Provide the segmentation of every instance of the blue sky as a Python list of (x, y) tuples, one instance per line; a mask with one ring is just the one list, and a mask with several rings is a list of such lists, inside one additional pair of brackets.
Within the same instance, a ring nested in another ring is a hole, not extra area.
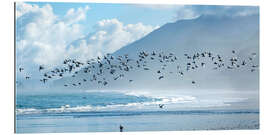
[(165, 6), (164, 8), (160, 7), (156, 7), (153, 5), (143, 5), (121, 4), (117, 4), (89, 3), (69, 3), (53, 2), (55, 3), (47, 2), (26, 2), (29, 4), (33, 4), (37, 5), (41, 7), (47, 4), (51, 5), (53, 7), (53, 11), (56, 15), (60, 16), (64, 16), (68, 10), (72, 8), (76, 9), (88, 5), (90, 8), (89, 12), (87, 12), (87, 18), (79, 23), (83, 24), (86, 28), (86, 31), (91, 31), (91, 29), (96, 23), (97, 22), (103, 19), (108, 19), (117, 18), (117, 19), (125, 24), (132, 24), (140, 22), (147, 25), (158, 26), (164, 25), (166, 23), (170, 22), (175, 21), (174, 17), (175, 17), (177, 10), (177, 6), (169, 5)]
[[(202, 15), (231, 16), (243, 16), (251, 14), (258, 14), (258, 7), (224, 6), (196, 5), (156, 5), (128, 4), (76, 3), (46, 2), (17, 2), (16, 8), (17, 36), (17, 56), (25, 61), (21, 63), (31, 62), (38, 64), (54, 64), (61, 61), (60, 56), (66, 55), (66, 57), (80, 57), (80, 51), (88, 50), (87, 54), (94, 54), (92, 55), (83, 57), (92, 57), (97, 55), (101, 55), (105, 53), (112, 53), (124, 46), (141, 38), (156, 29), (167, 23), (173, 22), (184, 19), (193, 19)], [(88, 40), (85, 44), (75, 42), (83, 38)], [(48, 57), (47, 61), (42, 60), (43, 57)], [(58, 50), (59, 56), (53, 52)], [(71, 46), (80, 48), (70, 48)]]
[(75, 58), (83, 62), (89, 59), (101, 56), (107, 53), (112, 53), (129, 44), (143, 37), (167, 23), (174, 22), (178, 20), (189, 19), (193, 19), (202, 15), (229, 16), (235, 17), (256, 14), (259, 12), (258, 7), (221, 6), (179, 5), (163, 5), (113, 4), (83, 3), (60, 3), (18, 2), (16, 6), (16, 67), (18, 72), (19, 67), (25, 67), (24, 73), (17, 73), (17, 79), (24, 79), (28, 74), (34, 78), (39, 79), (40, 75), (37, 69), (38, 65), (45, 65), (48, 69), (61, 65), (65, 58)]

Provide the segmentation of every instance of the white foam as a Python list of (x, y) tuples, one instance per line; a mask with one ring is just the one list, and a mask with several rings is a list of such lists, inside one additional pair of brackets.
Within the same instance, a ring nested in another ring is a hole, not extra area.
[(89, 105), (83, 106), (78, 106), (72, 107), (69, 105), (65, 105), (58, 108), (40, 109), (28, 108), (30, 109), (16, 109), (16, 113), (19, 114), (25, 114), (44, 113), (54, 113), (73, 112), (81, 112), (100, 111), (106, 111), (119, 110), (132, 109), (143, 108), (151, 106), (155, 106), (155, 107), (159, 104), (171, 104), (184, 103), (191, 102), (195, 99), (197, 99), (194, 97), (185, 96), (181, 97), (177, 97), (169, 98), (164, 97), (159, 101), (140, 102), (131, 103), (125, 104), (120, 104), (101, 106), (93, 106)]
[[(183, 95), (178, 95), (176, 96), (171, 96), (165, 97), (159, 96), (155, 97), (151, 96), (153, 99), (152, 101), (144, 102), (139, 102), (123, 104), (118, 104), (102, 106), (93, 106), (89, 105), (81, 106), (75, 106), (65, 105), (58, 108), (40, 109), (31, 108), (25, 109), (16, 109), (16, 114), (26, 114), (47, 113), (54, 113), (75, 112), (82, 112), (101, 111), (105, 111), (126, 110), (136, 110), (136, 111), (141, 109), (144, 110), (152, 110), (159, 109), (158, 105), (160, 104), (164, 104), (166, 109), (167, 108), (187, 108), (197, 108), (218, 107), (224, 107), (232, 105), (230, 104), (236, 102), (241, 102), (248, 99), (244, 98), (240, 98), (208, 99), (199, 99), (195, 97), (191, 96)], [(126, 93), (130, 95), (143, 96), (149, 96), (148, 93)], [(155, 100), (158, 99), (160, 100)]]
[(16, 114), (30, 114), (37, 113), (41, 113), (41, 110), (32, 108), (27, 108), (23, 109), (16, 109)]

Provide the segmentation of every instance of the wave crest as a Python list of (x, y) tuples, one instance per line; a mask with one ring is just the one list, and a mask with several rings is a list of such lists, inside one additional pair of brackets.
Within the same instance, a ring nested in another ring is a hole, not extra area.
[(139, 102), (123, 104), (118, 104), (102, 106), (93, 106), (89, 105), (81, 106), (76, 106), (72, 107), (69, 105), (68, 104), (60, 107), (58, 108), (38, 109), (32, 108), (24, 108), (16, 109), (16, 114), (20, 115), (21, 114), (29, 114), (48, 113), (61, 113), (78, 112), (82, 112), (101, 111), (107, 111), (124, 110), (128, 109), (129, 110), (134, 110), (143, 108), (147, 108), (152, 109), (157, 107), (157, 105), (162, 104), (166, 105), (171, 104), (175, 104), (184, 103), (193, 102), (197, 99), (194, 97), (188, 96), (184, 96), (182, 97), (173, 97), (169, 98), (163, 97), (158, 97), (162, 100), (157, 101), (145, 102)]

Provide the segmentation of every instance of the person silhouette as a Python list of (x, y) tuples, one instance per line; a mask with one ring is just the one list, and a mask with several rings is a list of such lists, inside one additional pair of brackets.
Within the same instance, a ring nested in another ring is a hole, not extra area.
[(125, 128), (121, 125), (118, 127), (120, 128), (120, 132), (123, 132), (123, 128)]

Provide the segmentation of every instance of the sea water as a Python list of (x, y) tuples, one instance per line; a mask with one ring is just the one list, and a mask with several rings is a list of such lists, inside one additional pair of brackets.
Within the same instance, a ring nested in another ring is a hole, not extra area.
[[(16, 131), (17, 133), (64, 132), (118, 132), (120, 124), (124, 127), (124, 131), (170, 131), (193, 130), (215, 130), (238, 129), (259, 129), (259, 111), (256, 109), (227, 109), (228, 106), (232, 106), (228, 102), (223, 100), (219, 101), (199, 100), (195, 97), (189, 96), (156, 97), (115, 92), (86, 92), (88, 93), (46, 94), (18, 94), (16, 97)], [(164, 104), (163, 108), (158, 106)], [(235, 102), (240, 101), (237, 98)]]

